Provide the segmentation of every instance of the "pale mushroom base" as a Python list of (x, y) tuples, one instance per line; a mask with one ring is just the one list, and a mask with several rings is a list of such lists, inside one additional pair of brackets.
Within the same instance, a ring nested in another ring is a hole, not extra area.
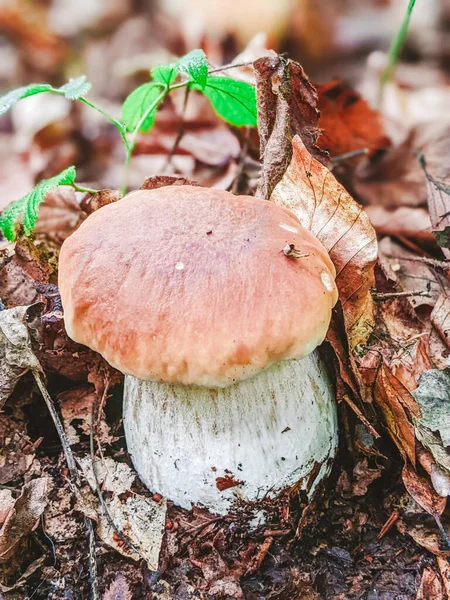
[(126, 375), (124, 397), (124, 423), (128, 450), (138, 474), (145, 485), (183, 508), (189, 509), (194, 505), (204, 507), (213, 513), (227, 514), (244, 502), (259, 506), (262, 499), (274, 498), (289, 488), (305, 489), (310, 497), (318, 483), (327, 474), (338, 443), (336, 405), (332, 388), (319, 355), (315, 352), (304, 359), (281, 361), (251, 378), (224, 388), (210, 388), (144, 381)]

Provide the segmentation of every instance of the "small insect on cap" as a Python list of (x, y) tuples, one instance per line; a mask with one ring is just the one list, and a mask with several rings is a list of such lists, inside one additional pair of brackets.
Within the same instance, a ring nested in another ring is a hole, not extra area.
[(324, 247), (298, 220), (290, 211), (266, 201), (213, 189), (187, 186), (172, 186), (151, 190), (140, 190), (93, 213), (63, 244), (60, 256), (59, 283), (67, 331), (70, 337), (98, 352), (113, 366), (140, 379), (223, 387), (253, 375), (268, 365), (284, 359), (301, 358), (312, 352), (324, 339), (337, 298), (334, 267)]

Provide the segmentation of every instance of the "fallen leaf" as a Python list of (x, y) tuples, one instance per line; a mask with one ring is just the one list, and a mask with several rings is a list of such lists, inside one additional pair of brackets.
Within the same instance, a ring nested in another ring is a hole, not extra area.
[(11, 490), (7, 489), (0, 489), (0, 526), (2, 526), (6, 519), (15, 502), (12, 494)]
[(423, 572), (421, 580), (416, 596), (416, 600), (446, 600), (443, 592), (442, 585), (436, 572), (430, 567), (426, 567)]
[(366, 340), (374, 325), (373, 304), (370, 290), (374, 283), (373, 271), (377, 254), (377, 245), (376, 234), (367, 216), (362, 209), (336, 180), (329, 170), (310, 155), (300, 138), (296, 136), (293, 141), (293, 153), (292, 160), (285, 174), (272, 193), (271, 200), (293, 211), (299, 219), (303, 226), (310, 230), (322, 243), (328, 251), (336, 269), (336, 282), (344, 312), (348, 336), (351, 349)]
[(432, 486), (428, 478), (418, 475), (408, 462), (406, 462), (402, 471), (402, 478), (407, 491), (418, 504), (427, 512), (432, 516), (441, 515), (445, 509), (446, 505), (447, 499), (438, 495)]
[(129, 584), (127, 580), (123, 575), (119, 573), (108, 588), (103, 596), (103, 600), (132, 600), (133, 595), (132, 594)]
[(415, 411), (418, 417), (420, 413), (419, 410), (415, 405), (414, 399), (409, 392), (393, 374), (386, 364), (382, 364), (377, 371), (374, 390), (374, 398), (378, 406), (381, 410), (383, 414), (385, 423), (393, 440), (397, 446), (404, 459), (408, 458), (414, 466), (416, 461), (415, 450), (415, 438), (414, 427), (409, 417), (410, 410)]
[[(94, 462), (95, 473), (103, 491), (112, 492), (116, 495), (123, 494), (130, 490), (136, 478), (136, 473), (125, 463), (120, 463), (109, 457), (105, 457), (101, 459), (97, 457)], [(95, 491), (95, 480), (90, 456), (86, 456), (77, 460), (91, 488)]]
[[(80, 437), (78, 431), (78, 427), (84, 435), (89, 436), (91, 429), (93, 410), (99, 403), (99, 398), (93, 386), (83, 386), (64, 391), (58, 395), (58, 399), (65, 430), (70, 444), (75, 444), (80, 442)], [(104, 413), (99, 420), (97, 416), (95, 427), (95, 435), (101, 445), (110, 444), (116, 439), (111, 435), (109, 427), (105, 419)]]
[(418, 387), (412, 393), (420, 408), (420, 416), (416, 417), (416, 422), (439, 434), (443, 444), (446, 447), (450, 446), (450, 368), (442, 371), (433, 369), (423, 372), (420, 378)]
[(355, 496), (364, 496), (367, 492), (370, 484), (382, 475), (382, 467), (372, 468), (368, 467), (368, 458), (362, 458), (357, 461), (352, 473), (351, 480), (345, 471), (343, 471), (337, 483), (337, 490), (343, 497), (347, 498)]
[(264, 199), (269, 199), (273, 191), (288, 167), (292, 156), (292, 138), (298, 135), (309, 152), (319, 160), (327, 162), (326, 154), (317, 147), (318, 125), (317, 92), (298, 63), (276, 56), (259, 59), (253, 63), (257, 82), (258, 128), (260, 139), (260, 152), (262, 159), (262, 174), (256, 195)]
[(345, 83), (338, 80), (333, 81), (317, 86), (318, 106), (320, 113), (319, 125), (320, 133), (317, 144), (332, 156), (343, 155), (354, 151), (367, 149), (369, 152), (390, 145), (390, 141), (385, 134), (381, 114), (370, 107), (360, 94)]
[(36, 234), (41, 235), (60, 244), (76, 229), (83, 219), (79, 201), (77, 194), (73, 188), (66, 186), (61, 186), (54, 189), (45, 196), (45, 201), (41, 204), (36, 225)]
[[(103, 541), (123, 555), (137, 561), (143, 558), (147, 563), (149, 569), (155, 572), (158, 568), (159, 556), (164, 533), (167, 504), (165, 499), (156, 502), (145, 497), (134, 493), (122, 499), (118, 496), (129, 492), (136, 475), (126, 464), (115, 462), (112, 458), (96, 459), (95, 463), (96, 475), (98, 470), (98, 480), (105, 490), (110, 492), (112, 496), (106, 503), (110, 517), (109, 519), (93, 492), (95, 491), (95, 480), (90, 457), (78, 459), (92, 491), (83, 493), (83, 501), (79, 503), (79, 508), (87, 517), (97, 520), (97, 533)], [(111, 518), (115, 527), (132, 546), (120, 539), (111, 523)]]
[(430, 317), (431, 322), (438, 332), (445, 344), (450, 348), (450, 297), (446, 294), (441, 294), (437, 300)]
[(428, 211), (422, 208), (415, 208), (406, 206), (402, 206), (392, 209), (388, 209), (379, 205), (370, 205), (365, 207), (366, 213), (379, 236), (395, 236), (401, 238), (411, 239), (418, 243), (426, 242), (433, 243), (433, 236), (431, 230), (431, 223)]
[(38, 464), (34, 464), (35, 458), (35, 450), (42, 440), (41, 437), (33, 443), (27, 434), (25, 423), (21, 420), (5, 414), (0, 413), (0, 485), (10, 484), (18, 481), (21, 476), (30, 471), (38, 471)]
[(441, 556), (437, 556), (437, 562), (440, 572), (443, 584), (444, 590), (448, 600), (450, 597), (450, 565), (447, 559)]
[(47, 483), (47, 479), (43, 477), (38, 479), (34, 479), (23, 486), (21, 494), (17, 499), (14, 504), (0, 531), (0, 562), (6, 561), (14, 552), (15, 547), (23, 537), (29, 534), (36, 527), (47, 503), (46, 491)]
[(32, 349), (28, 330), (26, 324), (26, 317), (29, 306), (21, 306), (11, 309), (0, 311), (0, 409), (13, 391), (18, 381), (28, 370), (33, 369), (41, 370), (41, 366)]

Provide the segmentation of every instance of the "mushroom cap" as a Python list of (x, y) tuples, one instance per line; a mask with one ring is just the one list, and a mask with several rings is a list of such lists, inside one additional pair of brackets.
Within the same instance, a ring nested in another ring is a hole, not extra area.
[[(291, 212), (268, 201), (218, 190), (191, 186), (170, 186), (158, 189), (135, 191), (116, 203), (104, 206), (87, 218), (62, 246), (59, 267), (59, 284), (67, 333), (74, 340), (98, 352), (117, 369), (140, 379), (223, 387), (253, 375), (274, 362), (307, 356), (324, 340), (338, 295), (334, 281), (335, 269), (324, 247), (298, 220)], [(302, 256), (293, 259), (282, 251), (290, 243)]]

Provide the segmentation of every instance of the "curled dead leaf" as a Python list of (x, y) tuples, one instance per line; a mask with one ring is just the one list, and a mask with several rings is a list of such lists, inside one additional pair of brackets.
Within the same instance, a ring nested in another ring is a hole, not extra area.
[(317, 107), (317, 92), (298, 63), (278, 56), (263, 57), (254, 62), (257, 87), (258, 117), (258, 128), (260, 139), (260, 153), (263, 161), (261, 178), (256, 195), (265, 199), (269, 199), (274, 188), (281, 179), (291, 160), (292, 154), (292, 137), (299, 135), (310, 153), (318, 159), (327, 162), (327, 155), (316, 146), (319, 113)]
[(303, 225), (317, 237), (328, 251), (336, 269), (336, 281), (344, 312), (348, 336), (351, 349), (365, 341), (371, 332), (374, 324), (373, 305), (370, 289), (374, 284), (374, 267), (377, 255), (377, 246), (376, 233), (362, 207), (357, 204), (327, 168), (311, 156), (301, 139), (297, 135), (292, 142), (293, 153), (291, 162), (283, 177), (272, 193), (271, 200), (293, 211)]

